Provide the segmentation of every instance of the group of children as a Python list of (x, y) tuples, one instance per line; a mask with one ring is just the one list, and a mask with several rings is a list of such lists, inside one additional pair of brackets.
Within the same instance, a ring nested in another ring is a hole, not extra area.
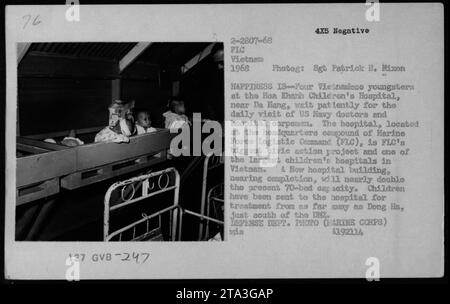
[[(114, 142), (118, 143), (123, 142), (129, 142), (129, 138), (130, 136), (156, 132), (155, 128), (151, 126), (151, 121), (149, 113), (147, 110), (138, 110), (132, 115), (127, 115), (126, 117), (119, 119), (115, 126), (103, 128), (95, 137), (95, 142)], [(169, 101), (169, 110), (163, 114), (165, 121), (165, 128), (172, 128), (181, 127), (181, 124), (190, 122), (185, 114), (184, 101), (173, 99)]]
[(120, 118), (115, 125), (106, 127), (96, 134), (94, 142), (114, 142), (118, 143), (123, 142), (129, 142), (129, 137), (134, 135), (138, 135), (147, 133), (151, 133), (157, 130), (151, 126), (151, 122), (149, 112), (145, 110), (140, 110), (135, 112), (135, 115), (128, 115), (124, 118)]
[[(135, 110), (134, 113), (129, 112), (126, 116), (121, 118), (112, 126), (107, 126), (97, 133), (93, 142), (114, 142), (118, 143), (125, 142), (129, 142), (131, 136), (155, 132), (155, 128), (151, 126), (151, 121), (149, 111), (143, 109), (141, 110)], [(185, 114), (185, 110), (184, 101), (177, 99), (171, 99), (168, 105), (170, 109), (163, 114), (165, 128), (179, 128), (185, 123), (191, 124)], [(60, 144), (72, 147), (82, 145), (85, 143), (77, 137), (75, 130), (71, 130), (68, 135), (60, 143)], [(53, 138), (48, 138), (43, 141), (51, 143), (57, 143)]]

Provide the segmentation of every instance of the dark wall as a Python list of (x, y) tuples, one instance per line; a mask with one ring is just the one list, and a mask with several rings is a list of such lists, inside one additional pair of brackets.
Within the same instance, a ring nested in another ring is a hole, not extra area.
[(160, 89), (158, 83), (147, 80), (137, 80), (121, 79), (121, 97), (123, 100), (130, 101), (135, 100), (135, 107), (149, 111), (151, 118), (153, 127), (163, 127), (164, 123), (162, 115), (166, 110), (167, 99), (170, 97), (171, 91)]
[(108, 107), (111, 102), (111, 80), (99, 79), (65, 79), (43, 78), (19, 78), (18, 83), (19, 90), (18, 101), (18, 109), (21, 135), (27, 135), (74, 129), (94, 127), (108, 124)]
[(118, 77), (118, 67), (115, 61), (85, 59), (60, 56), (52, 56), (40, 54), (28, 54), (21, 62), (18, 69), (18, 111), (21, 135), (26, 135), (100, 126), (108, 124), (108, 107), (112, 99), (112, 79)]
[(172, 97), (172, 85), (174, 81), (180, 80), (180, 97), (185, 100), (188, 113), (201, 112), (203, 118), (223, 120), (223, 70), (219, 70), (211, 58), (207, 58), (200, 62), (185, 74), (180, 76), (180, 68), (176, 66), (161, 66), (136, 61), (119, 76), (118, 62), (111, 61), (62, 57), (54, 57), (46, 55), (28, 54), (19, 65), (18, 74), (18, 111), (21, 135), (27, 135), (101, 126), (108, 125), (108, 107), (112, 100), (112, 80), (121, 77), (120, 98), (126, 101), (135, 100), (136, 108), (146, 108), (150, 113), (154, 127), (161, 127), (165, 124), (162, 115), (167, 109), (168, 98)]
[(193, 69), (189, 71), (181, 78), (180, 85), (180, 96), (185, 100), (186, 108), (189, 113), (197, 112), (202, 114), (202, 118), (223, 121), (224, 119), (224, 78), (223, 69), (219, 69), (217, 64), (209, 57), (196, 65)]
[(135, 100), (135, 107), (145, 109), (150, 112), (153, 127), (164, 127), (164, 120), (162, 115), (167, 109), (167, 104), (168, 98), (172, 96), (172, 82), (178, 77), (177, 72), (180, 68), (172, 66), (160, 66), (142, 63), (138, 61), (134, 63), (123, 72), (121, 79), (121, 99), (128, 101)]

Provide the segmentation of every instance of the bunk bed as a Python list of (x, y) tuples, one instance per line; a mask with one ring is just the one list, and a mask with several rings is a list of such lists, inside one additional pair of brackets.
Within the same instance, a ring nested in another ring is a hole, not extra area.
[[(103, 127), (76, 130), (77, 136), (86, 143), (80, 146), (72, 147), (57, 144), (63, 137), (67, 135), (68, 131), (17, 137), (17, 143), (16, 156), (17, 160), (16, 181), (17, 186), (16, 193), (16, 204), (21, 205), (59, 193), (61, 189), (72, 190), (128, 173), (165, 161), (172, 136), (168, 129), (159, 129), (155, 132), (131, 137), (129, 143), (94, 143), (95, 134)], [(47, 138), (53, 138), (57, 143), (50, 143), (43, 140)]]

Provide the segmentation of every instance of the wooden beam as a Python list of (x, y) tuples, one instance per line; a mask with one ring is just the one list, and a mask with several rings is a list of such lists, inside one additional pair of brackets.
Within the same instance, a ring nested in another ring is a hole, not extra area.
[(215, 44), (216, 43), (210, 43), (205, 49), (200, 52), (195, 56), (183, 65), (181, 69), (182, 74), (186, 73), (186, 72), (192, 68), (197, 64), (208, 56), (211, 52)]
[(127, 68), (130, 64), (136, 60), (138, 56), (144, 52), (152, 43), (150, 42), (139, 42), (120, 60), (119, 65), (119, 73), (120, 73)]
[[(66, 130), (64, 131), (53, 132), (47, 133), (37, 134), (31, 135), (27, 135), (20, 138), (26, 138), (38, 140), (43, 140), (47, 138), (55, 138), (67, 136), (71, 130)], [(92, 133), (96, 133), (105, 127), (103, 126), (99, 126), (97, 127), (93, 127), (80, 129), (76, 129), (75, 131), (77, 135), (87, 134)]]
[(26, 203), (32, 202), (55, 194), (59, 192), (60, 190), (59, 177), (50, 179), (38, 184), (34, 185), (27, 186), (16, 190), (16, 206), (22, 205)]
[(120, 100), (121, 92), (121, 83), (120, 79), (113, 79), (111, 85), (111, 100)]
[[(140, 170), (165, 161), (166, 157), (165, 151), (162, 151), (161, 153), (145, 155), (135, 160), (109, 164), (92, 170), (80, 171), (67, 175), (61, 178), (61, 187), (69, 190), (73, 190), (87, 185), (99, 182), (118, 176), (135, 171)], [(139, 190), (139, 184), (134, 186), (137, 193)], [(88, 174), (87, 176), (83, 176), (84, 174)]]
[(17, 145), (17, 151), (22, 152), (27, 152), (33, 154), (35, 154), (49, 152), (49, 150), (34, 146), (24, 144), (17, 142), (16, 147)]
[(170, 133), (168, 129), (159, 129), (155, 132), (131, 137), (129, 143), (123, 144), (119, 144), (111, 142), (100, 142), (82, 145), (72, 148), (77, 151), (77, 171), (87, 170), (110, 164), (119, 161), (123, 161), (154, 153), (155, 154), (169, 149), (171, 140), (175, 135), (174, 133)]
[(31, 43), (17, 43), (17, 65), (19, 65), (19, 64), (27, 52), (29, 48), (31, 45)]
[(72, 173), (76, 170), (76, 152), (74, 148), (68, 149), (25, 156), (17, 158), (16, 167), (16, 187), (20, 188), (24, 186), (35, 184), (40, 182)]
[(65, 146), (38, 140), (29, 138), (21, 137), (16, 137), (16, 142), (24, 145), (28, 145), (33, 146), (50, 151), (56, 151), (61, 150), (70, 149), (70, 147)]

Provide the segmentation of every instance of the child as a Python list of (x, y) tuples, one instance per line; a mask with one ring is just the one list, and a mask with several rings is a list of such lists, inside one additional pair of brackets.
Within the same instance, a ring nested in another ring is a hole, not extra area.
[[(85, 144), (84, 143), (83, 141), (76, 137), (76, 131), (72, 129), (69, 133), (68, 136), (64, 137), (64, 139), (59, 143), (61, 144), (70, 147), (75, 147), (81, 145)], [(59, 144), (52, 138), (48, 138), (44, 140), (44, 142), (56, 144)]]
[(76, 134), (75, 130), (72, 129), (69, 133), (67, 137), (64, 138), (60, 143), (66, 146), (73, 147), (77, 146), (82, 145), (85, 143), (75, 136), (77, 135)]
[[(169, 110), (163, 114), (165, 121), (165, 128), (173, 130), (177, 130), (188, 124), (188, 128), (190, 126), (190, 122), (188, 118), (185, 114), (185, 108), (184, 101), (177, 99), (171, 99), (168, 104)], [(174, 156), (169, 149), (167, 156), (168, 159), (172, 159)], [(187, 147), (183, 147), (184, 150)]]
[(135, 113), (136, 127), (137, 133), (138, 135), (148, 133), (155, 132), (156, 130), (155, 128), (151, 127), (151, 122), (149, 114), (149, 112), (145, 110), (137, 110)]
[(169, 111), (163, 113), (163, 115), (165, 119), (165, 128), (179, 128), (185, 123), (191, 124), (190, 123), (188, 119), (188, 118), (185, 114), (185, 106), (183, 101), (181, 100), (179, 100), (173, 99), (169, 101)]
[(132, 119), (126, 118), (120, 118), (114, 126), (110, 127), (106, 127), (96, 134), (95, 138), (95, 142), (113, 142), (117, 143), (126, 142), (126, 143), (130, 141), (129, 136), (133, 136), (136, 131), (135, 125)]

